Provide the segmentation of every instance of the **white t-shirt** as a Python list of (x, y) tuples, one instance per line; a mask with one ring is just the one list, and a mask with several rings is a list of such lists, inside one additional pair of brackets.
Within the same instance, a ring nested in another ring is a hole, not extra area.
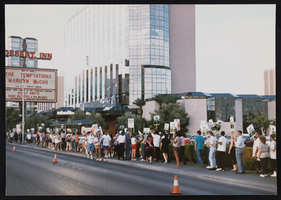
[(53, 143), (54, 141), (55, 143), (55, 135), (51, 135), (52, 139), (51, 137)]
[(151, 135), (153, 136), (153, 142), (155, 147), (159, 147), (160, 139), (160, 135), (156, 134)]
[(132, 137), (134, 138), (131, 138), (131, 143), (132, 145), (136, 144), (136, 138)]
[[(271, 141), (270, 146), (270, 157), (272, 159), (276, 159), (276, 142), (275, 141)], [(275, 152), (272, 152), (271, 150), (275, 150)]]
[(255, 157), (255, 152), (258, 147), (260, 143), (260, 138), (258, 138), (254, 141), (253, 146), (252, 153), (252, 157)]
[(93, 144), (93, 140), (96, 138), (93, 136), (89, 135), (88, 137), (87, 135), (87, 140), (88, 144)]
[(61, 133), (61, 138), (65, 138), (66, 137), (66, 133), (61, 132), (63, 133)]
[(58, 139), (58, 135), (56, 136), (55, 137), (55, 143), (59, 143), (61, 141)]
[[(94, 143), (95, 144), (93, 145), (99, 146), (100, 145), (99, 138), (97, 137), (95, 137), (93, 141)], [(98, 142), (99, 143), (96, 143), (94, 142)]]
[(225, 152), (226, 150), (226, 138), (223, 136), (220, 137), (218, 142), (222, 142), (222, 145), (219, 144), (218, 147), (217, 151)]
[(209, 140), (210, 144), (214, 144), (212, 145), (209, 146), (211, 147), (216, 147), (216, 140), (214, 136), (211, 136)]
[(13, 137), (14, 135), (14, 133), (12, 131), (10, 134), (10, 137)]
[(112, 138), (108, 135), (104, 135), (102, 136), (103, 140), (103, 145), (105, 146), (109, 146), (109, 142), (111, 139)]
[(126, 142), (125, 141), (125, 135), (120, 135), (117, 140), (119, 144), (122, 143)]
[(29, 139), (31, 139), (31, 134), (28, 134), (27, 137)]

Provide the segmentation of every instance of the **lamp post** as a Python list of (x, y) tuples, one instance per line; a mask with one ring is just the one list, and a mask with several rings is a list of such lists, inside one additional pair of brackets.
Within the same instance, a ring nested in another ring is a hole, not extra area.
[(24, 145), (24, 83), (23, 85), (24, 81), (24, 78), (22, 78), (22, 140)]

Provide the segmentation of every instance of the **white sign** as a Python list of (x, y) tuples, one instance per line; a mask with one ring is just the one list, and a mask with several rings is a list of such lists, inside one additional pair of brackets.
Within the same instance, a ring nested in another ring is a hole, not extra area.
[(174, 119), (174, 123), (175, 122), (177, 126), (177, 130), (180, 130), (180, 120), (178, 119)]
[(215, 130), (218, 131), (220, 130), (223, 124), (223, 121), (221, 120), (217, 120), (215, 127)]
[(47, 127), (46, 130), (49, 134), (50, 130), (49, 127), (48, 129)]
[(234, 123), (234, 117), (230, 117), (230, 122)]
[(128, 118), (128, 128), (134, 128), (134, 118)]
[(93, 124), (92, 126), (92, 130), (91, 130), (95, 135), (98, 130), (98, 125), (97, 124)]
[(176, 122), (170, 122), (170, 133), (175, 133), (177, 128), (177, 126)]
[(165, 123), (164, 128), (164, 130), (168, 131), (169, 129), (169, 124), (167, 123)]
[(160, 116), (159, 115), (155, 115), (154, 118), (154, 124), (155, 126), (160, 124)]
[(210, 118), (209, 123), (211, 127), (214, 126), (213, 120), (211, 119)]
[(34, 133), (34, 128), (31, 128), (31, 132)]
[(277, 133), (276, 132), (276, 126), (272, 125), (269, 125), (270, 129), (270, 135), (273, 134)]
[(247, 131), (249, 134), (251, 138), (255, 133), (255, 130), (253, 124), (252, 124), (247, 127)]
[(201, 121), (200, 126), (204, 126), (205, 125), (205, 121)]
[[(24, 94), (24, 101), (41, 102), (57, 102), (57, 69), (45, 69), (14, 67), (6, 67), (6, 101), (21, 101)], [(22, 87), (24, 87), (24, 92), (23, 94)]]
[(150, 132), (150, 128), (144, 128), (144, 132), (143, 130), (144, 134), (149, 134)]

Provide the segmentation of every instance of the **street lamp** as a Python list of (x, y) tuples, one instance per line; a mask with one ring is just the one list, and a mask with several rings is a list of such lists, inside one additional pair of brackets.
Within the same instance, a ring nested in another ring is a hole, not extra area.
[(24, 81), (25, 78), (23, 76), (22, 81), (22, 140), (24, 145), (24, 83), (23, 85)]

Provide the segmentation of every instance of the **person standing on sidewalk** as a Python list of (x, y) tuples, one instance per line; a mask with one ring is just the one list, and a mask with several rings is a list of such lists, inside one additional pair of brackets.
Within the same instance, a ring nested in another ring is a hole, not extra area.
[(167, 164), (168, 160), (169, 147), (170, 141), (168, 138), (168, 134), (164, 134), (164, 138), (161, 140), (160, 151), (161, 149), (163, 153), (163, 157), (165, 161), (164, 160), (164, 164)]
[(71, 138), (71, 151), (74, 152), (75, 148), (75, 140), (76, 138), (74, 133), (72, 133)]
[(91, 159), (93, 159), (93, 155), (94, 147), (93, 140), (96, 138), (93, 136), (93, 132), (89, 132), (91, 133), (87, 136), (87, 152), (88, 150), (87, 155), (88, 160), (89, 158), (90, 153), (91, 155)]
[(261, 160), (260, 161), (262, 172), (260, 175), (260, 177), (265, 177), (269, 175), (267, 175), (268, 171), (268, 166), (267, 168), (268, 162), (268, 158), (270, 157), (269, 154), (269, 148), (266, 142), (266, 138), (265, 137), (261, 135), (260, 138), (261, 143), (260, 143), (258, 147), (258, 151), (257, 160)]
[(121, 156), (123, 159), (124, 162), (124, 150), (125, 136), (123, 129), (121, 133), (121, 134), (118, 138), (117, 140), (118, 144), (118, 159), (119, 161)]
[(62, 149), (65, 150), (66, 148), (66, 140), (65, 142), (66, 138), (65, 140), (66, 136), (66, 131), (64, 128), (63, 131), (61, 133), (61, 151)]
[(79, 137), (77, 131), (75, 134), (75, 151), (76, 153), (79, 146)]
[(152, 138), (149, 134), (147, 137), (147, 140), (144, 141), (145, 149), (145, 154), (147, 164), (148, 162), (148, 158), (150, 158), (150, 164), (152, 164), (153, 148), (153, 141), (151, 140)]
[(136, 161), (136, 155), (137, 143), (136, 136), (137, 135), (133, 134), (131, 140), (132, 148), (131, 161)]
[(195, 139), (195, 144), (194, 148), (196, 152), (197, 156), (197, 164), (201, 166), (202, 167), (204, 167), (203, 161), (201, 157), (203, 149), (204, 139), (201, 135), (201, 131), (199, 131), (201, 130), (197, 131), (197, 137)]
[(261, 165), (259, 160), (257, 159), (258, 147), (261, 142), (259, 137), (260, 137), (261, 134), (257, 131), (256, 130), (255, 135), (257, 139), (254, 139), (254, 141), (252, 151), (252, 157), (254, 157), (255, 161), (256, 168), (257, 172), (255, 173), (261, 174)]
[(36, 135), (36, 141), (37, 145), (39, 145), (40, 139), (39, 129), (38, 128)]
[(96, 161), (101, 161), (101, 152), (100, 143), (99, 136), (96, 134), (94, 139), (93, 142), (95, 146), (96, 156)]
[(233, 165), (233, 169), (230, 171), (237, 171), (237, 164), (235, 152), (235, 143), (237, 139), (235, 134), (233, 130), (230, 135), (231, 135), (230, 145), (229, 149), (228, 154), (230, 154), (232, 161)]
[(125, 136), (126, 146), (126, 160), (131, 160), (129, 159), (130, 151), (130, 139), (131, 141), (130, 136), (130, 132), (128, 129), (127, 132)]
[(270, 136), (271, 141), (270, 146), (270, 150), (271, 168), (273, 172), (274, 173), (270, 176), (272, 177), (276, 177), (276, 140), (273, 134), (271, 135)]
[(187, 159), (184, 153), (185, 151), (185, 143), (183, 133), (179, 132), (180, 139), (181, 141), (180, 146), (179, 157), (179, 161), (180, 161), (182, 160), (184, 165), (188, 164), (187, 163)]
[(19, 135), (20, 139), (19, 137), (20, 143), (21, 145), (22, 141), (22, 133), (21, 131)]
[(41, 135), (41, 141), (42, 149), (44, 147), (45, 149), (45, 140), (46, 136), (44, 132), (44, 130)]
[(245, 168), (243, 158), (243, 149), (245, 145), (244, 146), (244, 142), (242, 136), (242, 131), (240, 130), (238, 130), (237, 135), (238, 136), (237, 141), (235, 145), (236, 146), (235, 151), (236, 149), (236, 155), (238, 170), (239, 171), (235, 173), (237, 174), (244, 174), (245, 172)]
[(110, 144), (111, 138), (108, 134), (107, 130), (106, 132), (105, 130), (103, 137), (102, 135), (102, 139), (101, 139), (103, 142), (103, 147), (102, 147), (104, 150), (105, 155), (104, 158), (108, 158), (108, 152)]
[(155, 131), (155, 133), (152, 132), (153, 141), (154, 145), (154, 149), (155, 157), (154, 161), (158, 161), (159, 157), (158, 159), (159, 155), (160, 149), (159, 143), (160, 145), (160, 136), (158, 131)]
[(27, 137), (28, 139), (28, 144), (32, 143), (31, 142), (31, 133), (28, 133)]
[(175, 167), (180, 167), (179, 158), (180, 143), (180, 139), (178, 135), (178, 132), (176, 132), (174, 136), (173, 143), (173, 149), (176, 160), (176, 164)]
[(224, 137), (225, 133), (224, 131), (221, 131), (220, 136), (221, 134), (221, 136), (218, 141), (218, 145), (217, 152), (216, 157), (217, 155), (216, 162), (218, 166), (219, 167), (215, 170), (218, 171), (224, 171), (225, 166), (224, 159), (226, 151), (226, 138)]
[(208, 131), (208, 134), (210, 138), (208, 142), (208, 144), (210, 147), (209, 158), (210, 162), (210, 166), (209, 170), (215, 170), (216, 168), (216, 160), (215, 156), (216, 150), (216, 138), (214, 137), (214, 133), (212, 131)]

